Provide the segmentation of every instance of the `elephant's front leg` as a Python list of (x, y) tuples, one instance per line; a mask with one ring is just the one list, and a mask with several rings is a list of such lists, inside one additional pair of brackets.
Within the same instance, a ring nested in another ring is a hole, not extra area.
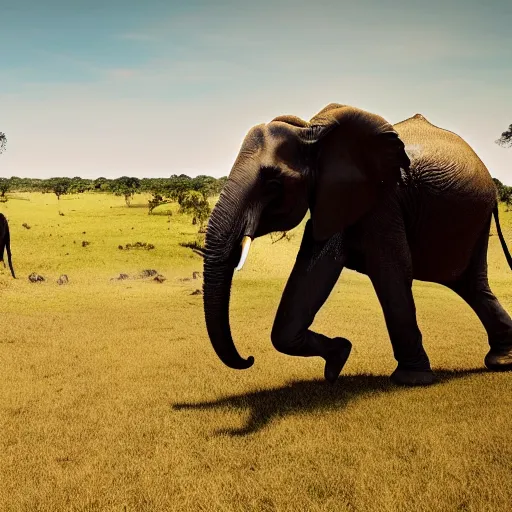
[(375, 290), (382, 308), (386, 324), (392, 345), (395, 358), (398, 364), (391, 377), (396, 384), (407, 385), (428, 385), (435, 382), (435, 377), (431, 369), (429, 360), (422, 343), (422, 335), (417, 323), (415, 305), (412, 290), (412, 265), (407, 242), (404, 236), (397, 234), (397, 239), (393, 237), (378, 241), (378, 247), (373, 246), (371, 256), (366, 257), (367, 271)]
[(272, 343), (277, 350), (288, 355), (305, 357), (319, 356), (326, 360), (324, 374), (325, 378), (331, 383), (335, 382), (348, 358), (351, 350), (351, 343), (343, 338), (337, 338), (331, 339), (321, 334), (313, 332), (309, 328), (312, 324), (316, 314), (325, 302), (337, 281), (343, 268), (344, 258), (340, 253), (336, 255), (329, 251), (324, 251), (314, 243), (311, 231), (311, 222), (307, 221), (300, 249), (293, 269), (287, 283), (278, 308), (271, 335)]

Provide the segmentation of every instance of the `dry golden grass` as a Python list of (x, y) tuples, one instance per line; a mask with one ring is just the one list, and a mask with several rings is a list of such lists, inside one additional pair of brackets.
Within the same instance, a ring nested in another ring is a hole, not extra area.
[[(26, 194), (0, 206), (10, 221), (14, 263), (19, 279), (14, 282), (0, 266), (1, 329), (0, 348), (0, 502), (2, 511), (136, 511), (149, 510), (253, 511), (510, 511), (512, 506), (512, 375), (485, 372), (486, 334), (471, 310), (450, 291), (429, 283), (414, 283), (419, 321), (431, 362), (442, 378), (441, 384), (425, 389), (401, 389), (390, 384), (388, 377), (395, 366), (381, 310), (367, 277), (346, 270), (313, 326), (328, 335), (345, 335), (355, 346), (341, 378), (334, 387), (322, 382), (322, 360), (287, 357), (274, 351), (269, 335), (279, 298), (294, 260), (302, 228), (295, 230), (292, 241), (272, 244), (269, 238), (257, 239), (243, 272), (236, 274), (233, 287), (232, 327), (241, 355), (255, 355), (255, 366), (241, 373), (224, 367), (211, 349), (203, 322), (202, 297), (189, 294), (201, 285), (200, 280), (179, 281), (202, 269), (201, 259), (177, 243), (196, 237), (189, 217), (148, 216), (146, 208), (124, 208), (122, 199), (97, 195), (57, 198), (48, 195)], [(493, 288), (508, 311), (512, 311), (512, 272), (508, 270), (496, 235), (490, 238), (490, 275)], [(168, 278), (162, 285), (149, 280), (109, 281), (121, 272), (132, 274), (148, 268), (157, 270)], [(119, 251), (116, 246), (137, 241), (154, 243), (155, 251)], [(512, 214), (502, 210), (501, 218), (508, 243), (512, 246)], [(36, 271), (49, 280), (32, 285), (26, 277)], [(68, 274), (71, 283), (63, 287), (55, 284), (60, 274)], [(92, 243), (83, 249), (82, 239)]]

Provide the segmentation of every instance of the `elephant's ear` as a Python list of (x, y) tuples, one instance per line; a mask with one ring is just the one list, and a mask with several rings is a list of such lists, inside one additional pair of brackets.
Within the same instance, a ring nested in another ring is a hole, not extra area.
[(394, 130), (384, 132), (376, 136), (366, 156), (366, 164), (373, 172), (370, 176), (384, 184), (395, 183), (400, 180), (401, 174), (401, 169), (409, 170), (411, 162), (405, 150), (405, 145)]
[(316, 184), (311, 211), (313, 237), (317, 240), (325, 240), (354, 223), (369, 209), (376, 199), (376, 188), (369, 183), (368, 178), (352, 158), (346, 148), (338, 146), (332, 140), (322, 148), (322, 153), (319, 157)]
[(372, 208), (382, 191), (383, 185), (398, 181), (400, 177), (400, 167), (406, 164), (406, 155), (400, 140), (389, 123), (379, 116), (351, 107), (336, 106), (329, 108), (327, 107), (310, 121), (314, 134), (314, 142), (318, 147), (315, 167), (315, 183), (311, 207), (311, 214), (313, 235), (316, 240), (325, 240), (353, 224)]

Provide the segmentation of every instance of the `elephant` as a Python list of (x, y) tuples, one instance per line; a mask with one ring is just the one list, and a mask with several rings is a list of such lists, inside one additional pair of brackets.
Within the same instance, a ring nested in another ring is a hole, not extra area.
[(9, 267), (13, 278), (16, 278), (12, 263), (10, 244), (10, 235), (8, 222), (5, 216), (0, 212), (0, 259), (4, 264), (5, 268), (4, 255), (4, 249), (6, 249), (8, 260)]
[(308, 122), (291, 115), (278, 116), (270, 122), (254, 126), (247, 134), (208, 222), (204, 253), (203, 295), (204, 317), (209, 338), (215, 352), (225, 365), (234, 369), (246, 369), (253, 365), (254, 357), (242, 358), (235, 347), (230, 328), (229, 305), (234, 270), (242, 268), (252, 240), (270, 233), (294, 229), (309, 214), (296, 260), (281, 297), (270, 336), (276, 350), (287, 355), (305, 357), (318, 356), (325, 360), (324, 377), (328, 382), (335, 383), (353, 347), (345, 337), (329, 338), (310, 329), (316, 314), (328, 298), (344, 267), (368, 275), (380, 303), (397, 365), (390, 378), (397, 385), (430, 385), (438, 380), (423, 346), (422, 334), (418, 326), (412, 288), (413, 280), (438, 283), (454, 291), (473, 309), (487, 332), (489, 349), (483, 363), (492, 371), (512, 370), (512, 319), (490, 289), (487, 276), (487, 253), (489, 234), (493, 213), (504, 254), (510, 267), (512, 263), (499, 223), (496, 187), (486, 167), (470, 146), (457, 134), (432, 124), (420, 113), (392, 126), (379, 115), (351, 106), (333, 103), (326, 106)]

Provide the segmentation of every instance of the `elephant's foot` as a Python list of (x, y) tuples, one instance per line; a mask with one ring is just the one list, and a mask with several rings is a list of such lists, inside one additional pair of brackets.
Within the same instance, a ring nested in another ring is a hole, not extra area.
[(485, 365), (489, 370), (494, 371), (512, 371), (512, 347), (502, 349), (491, 349), (486, 356), (484, 360)]
[(394, 384), (404, 386), (426, 386), (431, 385), (437, 382), (437, 378), (432, 370), (410, 370), (397, 368), (391, 376), (391, 379)]
[(334, 384), (341, 372), (350, 354), (352, 347), (351, 341), (339, 337), (332, 340), (334, 347), (330, 348), (324, 357), (325, 361), (324, 377), (329, 383)]

